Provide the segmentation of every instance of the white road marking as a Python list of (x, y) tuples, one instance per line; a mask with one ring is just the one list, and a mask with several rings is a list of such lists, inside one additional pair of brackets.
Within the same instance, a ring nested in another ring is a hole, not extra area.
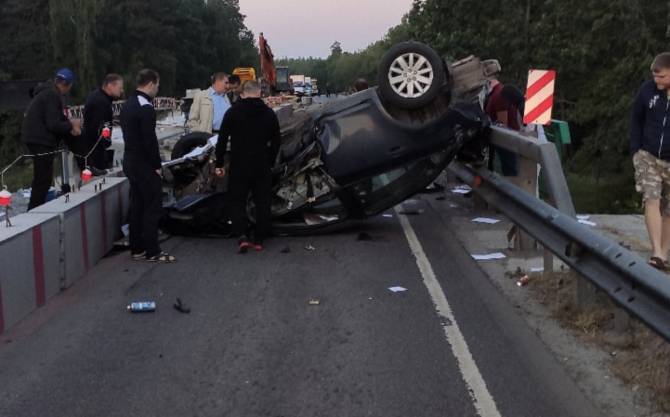
[(471, 395), (477, 414), (482, 417), (501, 417), (494, 400), (487, 388), (486, 384), (473, 358), (466, 341), (458, 325), (446, 296), (420, 243), (410, 223), (406, 217), (398, 213), (398, 217), (411, 250), (416, 260), (417, 265), (423, 278), (424, 284), (428, 290), (433, 302), (436, 306), (438, 315), (442, 317), (444, 333), (454, 355), (466, 386)]

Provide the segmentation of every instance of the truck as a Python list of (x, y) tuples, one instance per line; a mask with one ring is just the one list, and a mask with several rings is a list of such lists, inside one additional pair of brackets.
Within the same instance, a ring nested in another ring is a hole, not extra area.
[(301, 96), (305, 95), (305, 75), (290, 75), (290, 78), (292, 82), (293, 86), (294, 94), (297, 96)]
[(287, 67), (276, 67), (276, 90), (278, 93), (285, 92), (291, 92), (291, 82), (289, 68)]

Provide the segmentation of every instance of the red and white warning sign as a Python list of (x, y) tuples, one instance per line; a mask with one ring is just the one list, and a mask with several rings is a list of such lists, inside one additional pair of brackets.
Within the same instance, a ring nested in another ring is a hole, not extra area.
[(530, 70), (529, 72), (526, 96), (524, 116), (523, 120), (524, 124), (537, 124), (546, 125), (551, 122), (556, 74), (555, 70)]

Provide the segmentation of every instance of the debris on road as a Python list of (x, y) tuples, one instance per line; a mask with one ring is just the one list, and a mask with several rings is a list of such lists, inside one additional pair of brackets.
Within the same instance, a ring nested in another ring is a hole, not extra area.
[(593, 227), (597, 226), (598, 225), (594, 222), (584, 219), (578, 219), (578, 221), (579, 223)]
[(178, 296), (175, 303), (173, 306), (176, 310), (180, 312), (185, 314), (189, 314), (192, 310), (186, 306)]
[(446, 200), (446, 197), (444, 196), (440, 196), (435, 199), (438, 201), (442, 201)]
[(498, 252), (494, 252), (496, 253), (484, 254), (471, 254), (472, 258), (476, 260), (494, 260), (507, 258), (505, 254)]
[(315, 306), (320, 305), (320, 300), (318, 299), (310, 299), (309, 301), (309, 305)]
[(422, 191), (423, 194), (430, 194), (440, 192), (444, 190), (444, 186), (441, 185), (434, 182), (433, 182)]
[(500, 220), (492, 218), (482, 217), (479, 217), (472, 219), (471, 222), (476, 223), (492, 224), (496, 224), (500, 222)]
[(530, 279), (531, 278), (527, 275), (524, 275), (524, 276), (518, 279), (516, 283), (517, 286), (521, 287), (525, 286), (529, 283)]
[(137, 313), (154, 312), (156, 309), (156, 303), (153, 301), (144, 301), (140, 302), (133, 302), (126, 307), (128, 311), (133, 313)]
[(396, 286), (388, 288), (391, 292), (397, 293), (399, 292), (403, 292), (407, 291), (407, 289), (403, 287), (399, 286)]
[(291, 250), (289, 246), (287, 246), (283, 248), (280, 252), (280, 253), (285, 254), (287, 254), (291, 252)]
[(387, 218), (393, 218), (393, 215), (391, 214), (383, 214), (382, 217)]
[(305, 250), (310, 251), (315, 251), (316, 249), (315, 247), (310, 244), (310, 245), (305, 246)]
[(372, 241), (373, 239), (371, 235), (365, 232), (360, 232), (358, 235), (357, 240), (360, 241)]
[(530, 270), (531, 273), (537, 273), (544, 272), (544, 268), (542, 267), (532, 267)]
[(451, 192), (456, 194), (460, 194), (464, 195), (469, 194), (472, 192), (472, 188), (470, 186), (466, 185), (460, 185), (451, 189)]

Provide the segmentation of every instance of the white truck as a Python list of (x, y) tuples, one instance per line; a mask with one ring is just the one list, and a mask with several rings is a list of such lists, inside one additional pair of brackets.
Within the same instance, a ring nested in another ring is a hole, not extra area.
[(305, 95), (305, 75), (290, 75), (290, 78), (292, 83), (294, 94), (297, 96), (301, 96)]

